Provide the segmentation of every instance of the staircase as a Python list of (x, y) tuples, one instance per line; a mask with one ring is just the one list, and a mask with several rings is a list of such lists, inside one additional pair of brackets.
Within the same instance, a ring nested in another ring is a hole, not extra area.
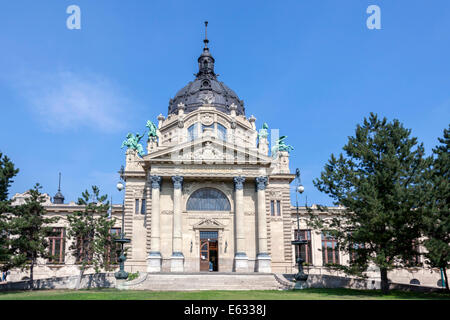
[(140, 290), (163, 291), (183, 291), (206, 290), (284, 290), (286, 286), (277, 281), (274, 274), (248, 273), (210, 273), (145, 273), (133, 281), (117, 282), (116, 288), (123, 290)]

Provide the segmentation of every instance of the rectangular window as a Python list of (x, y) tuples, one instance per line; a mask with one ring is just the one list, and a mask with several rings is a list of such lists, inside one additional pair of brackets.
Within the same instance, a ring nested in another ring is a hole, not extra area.
[(339, 256), (338, 243), (336, 239), (327, 233), (322, 233), (322, 251), (323, 265), (330, 264), (339, 264)]
[(271, 200), (271, 216), (275, 216), (275, 205), (274, 200)]
[(358, 255), (358, 250), (360, 249), (364, 249), (364, 244), (354, 243), (352, 244), (350, 244), (350, 257), (351, 261), (355, 261), (357, 259)]
[(281, 216), (281, 201), (279, 200), (277, 200), (277, 215), (280, 216)]
[(49, 263), (54, 264), (62, 264), (64, 263), (65, 253), (65, 229), (61, 227), (57, 227), (53, 228), (52, 233), (49, 237)]
[(145, 214), (146, 212), (146, 199), (142, 199), (141, 204), (141, 214)]
[[(297, 241), (299, 234), (300, 236), (300, 240), (306, 240), (309, 242), (305, 245), (301, 245), (300, 254), (301, 258), (303, 259), (305, 263), (310, 264), (312, 264), (312, 253), (311, 234), (311, 230), (300, 230), (300, 231), (300, 235), (296, 229), (294, 232), (295, 241), (296, 239)], [(299, 254), (299, 246), (295, 246), (295, 261), (297, 265), (297, 261)]]
[(139, 208), (140, 210), (139, 205), (139, 199), (135, 199), (135, 214), (139, 214)]
[(81, 263), (85, 261), (88, 263), (88, 264), (92, 262), (93, 257), (93, 253), (92, 244), (93, 236), (89, 237), (81, 238), (83, 237), (77, 237), (76, 244), (77, 255), (76, 258), (76, 263)]

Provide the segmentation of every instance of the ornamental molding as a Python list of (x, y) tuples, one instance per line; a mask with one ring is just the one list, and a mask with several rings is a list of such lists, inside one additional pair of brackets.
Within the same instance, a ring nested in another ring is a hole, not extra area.
[(154, 163), (173, 163), (177, 165), (192, 163), (203, 162), (203, 160), (217, 160), (215, 164), (234, 164), (263, 165), (269, 167), (273, 159), (268, 156), (258, 152), (258, 149), (249, 146), (218, 140), (213, 137), (206, 136), (195, 140), (174, 145), (151, 153), (145, 156), (138, 162), (143, 163), (148, 167)]
[(172, 178), (174, 189), (181, 189), (182, 187), (183, 181), (183, 177), (181, 176), (172, 176)]
[(215, 219), (207, 218), (205, 219), (204, 219), (198, 223), (193, 225), (193, 229), (224, 229), (225, 226), (216, 220)]
[(151, 184), (152, 188), (154, 189), (159, 188), (161, 187), (161, 183), (162, 179), (161, 176), (154, 175), (150, 175), (149, 177)]
[(255, 182), (256, 182), (256, 186), (257, 190), (265, 190), (268, 182), (268, 177), (266, 176), (258, 176), (260, 177), (256, 177)]
[(195, 212), (189, 211), (191, 212), (184, 212), (182, 213), (187, 215), (187, 219), (191, 221), (194, 220), (194, 222), (189, 224), (191, 225), (195, 225), (199, 220), (203, 220), (207, 218), (210, 219), (220, 220), (223, 225), (226, 226), (228, 225), (233, 216), (230, 212), (226, 211), (223, 211), (223, 213), (206, 213), (205, 215), (205, 211), (199, 211)]
[(208, 126), (212, 125), (215, 121), (214, 120), (214, 115), (210, 113), (205, 113), (200, 116), (200, 121), (202, 125)]
[(246, 180), (244, 176), (237, 176), (233, 178), (233, 181), (235, 186), (235, 190), (243, 190), (244, 186), (244, 184), (245, 180)]
[(281, 191), (276, 191), (272, 190), (268, 192), (269, 194), (268, 193), (269, 198), (274, 199), (278, 199), (278, 200), (282, 198), (283, 194), (283, 192)]
[(164, 215), (172, 215), (173, 213), (173, 211), (171, 210), (165, 210), (161, 211), (161, 214)]
[(224, 156), (223, 147), (222, 150), (221, 150), (213, 145), (211, 141), (207, 141), (204, 145), (203, 147), (193, 151), (189, 151), (185, 153), (180, 157), (180, 160), (207, 161), (210, 160), (224, 160)]
[(249, 216), (254, 216), (255, 214), (255, 212), (253, 211), (246, 211), (244, 214), (244, 215)]
[(203, 92), (199, 94), (198, 98), (205, 104), (209, 105), (215, 102), (215, 97), (211, 92), (205, 93)]

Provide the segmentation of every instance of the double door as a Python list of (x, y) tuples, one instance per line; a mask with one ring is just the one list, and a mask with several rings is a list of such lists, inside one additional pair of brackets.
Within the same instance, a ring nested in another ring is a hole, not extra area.
[(218, 231), (200, 231), (200, 271), (210, 272), (218, 271)]

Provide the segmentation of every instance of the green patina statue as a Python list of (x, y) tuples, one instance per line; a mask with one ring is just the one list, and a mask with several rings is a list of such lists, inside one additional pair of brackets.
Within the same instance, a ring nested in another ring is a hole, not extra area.
[(146, 126), (149, 130), (148, 135), (150, 141), (156, 141), (157, 139), (157, 127), (152, 121), (148, 120)]
[(261, 129), (259, 130), (258, 137), (259, 139), (263, 138), (267, 138), (268, 136), (268, 128), (269, 128), (267, 123), (263, 123), (263, 125)]
[(139, 142), (145, 134), (139, 135), (139, 133), (136, 133), (136, 135), (131, 134), (133, 133), (128, 133), (126, 137), (126, 140), (123, 141), (121, 149), (122, 148), (126, 147), (137, 151), (138, 155), (142, 157), (144, 155), (144, 151), (142, 146)]
[(288, 145), (283, 141), (288, 137), (286, 136), (282, 136), (278, 139), (277, 139), (275, 144), (272, 148), (272, 156), (275, 158), (279, 151), (285, 151), (289, 152), (295, 149), (290, 145)]

